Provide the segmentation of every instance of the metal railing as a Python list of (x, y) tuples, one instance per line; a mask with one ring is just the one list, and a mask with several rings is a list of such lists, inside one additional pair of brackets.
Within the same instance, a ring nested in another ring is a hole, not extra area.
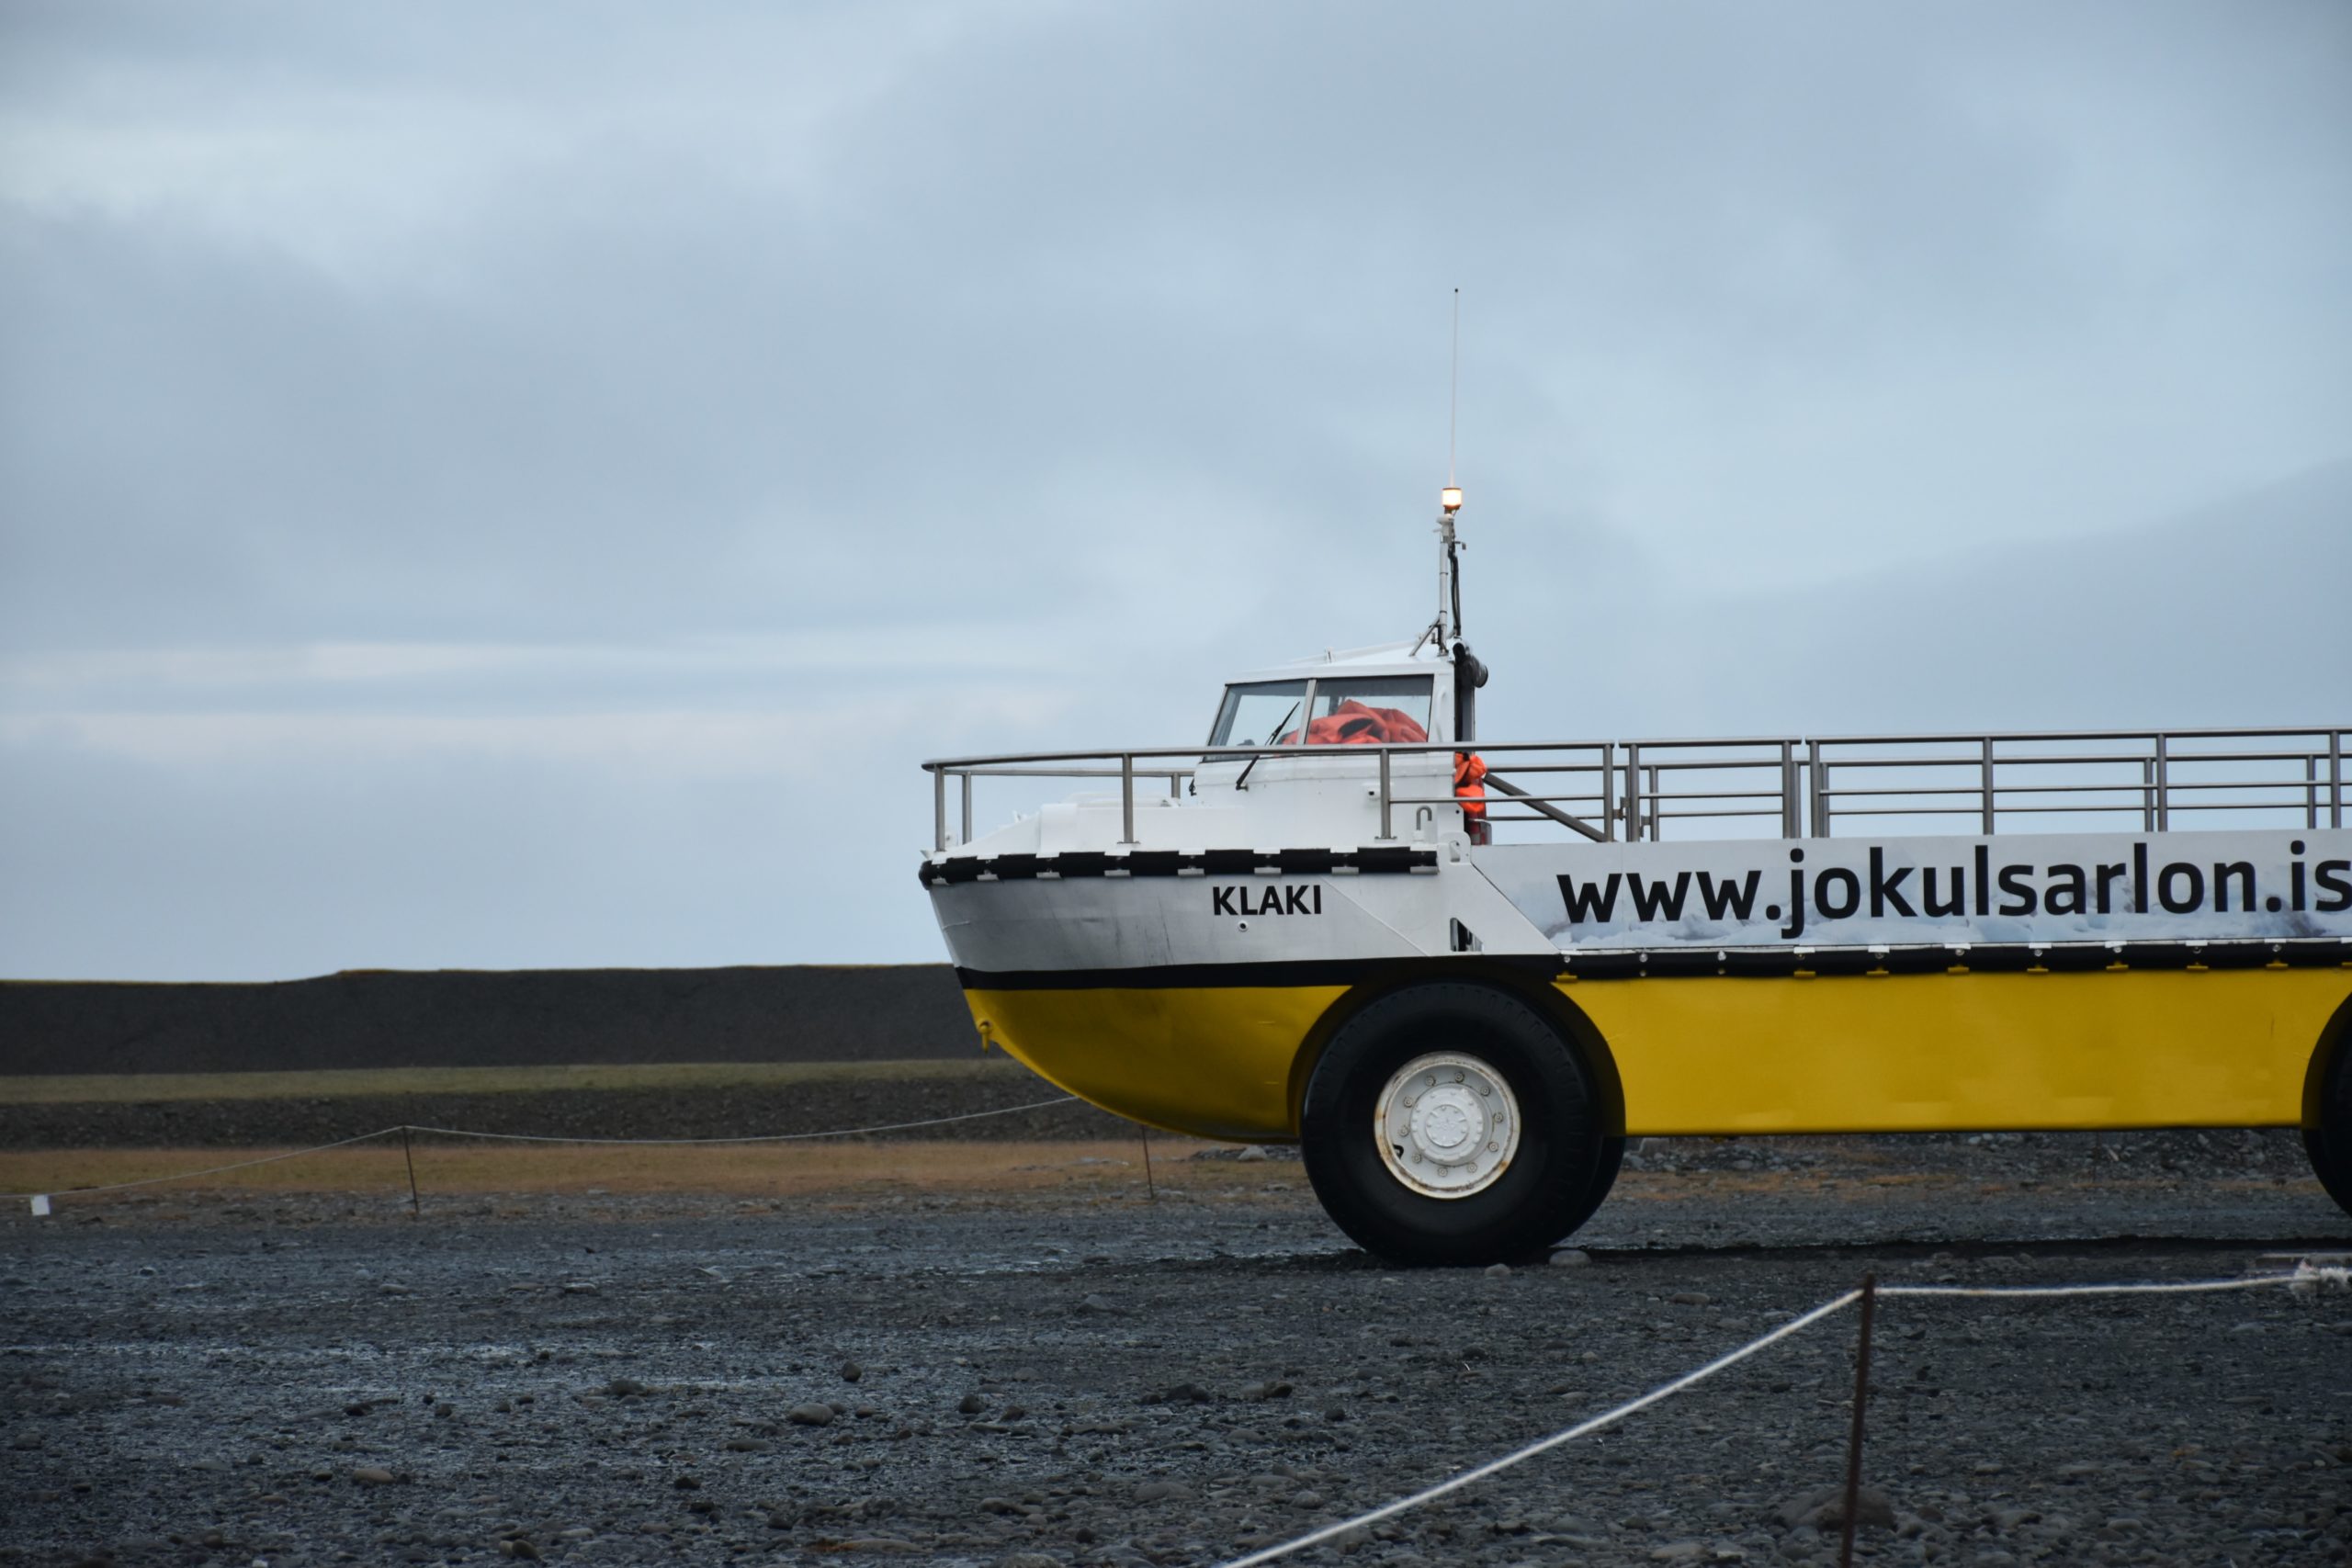
[[(1474, 750), (1487, 762), (1487, 821), (1559, 826), (1596, 841), (1660, 840), (1671, 823), (1707, 823), (1694, 837), (1732, 837), (1742, 828), (1786, 838), (1835, 836), (1839, 822), (1910, 823), (1913, 831), (1977, 834), (2085, 829), (2165, 831), (2176, 825), (2342, 828), (2346, 807), (2346, 728), (2316, 728), (1491, 743), (1422, 743), (1338, 748), (1269, 746), (1030, 753), (925, 761), (934, 784), (934, 845), (942, 850), (973, 839), (975, 779), (1118, 779), (1122, 843), (1134, 843), (1137, 784), (1164, 784), (1178, 801), (1201, 765), (1263, 759), (1373, 761), (1380, 841), (1395, 839), (1396, 808), (1459, 805), (1455, 794), (1398, 795), (1396, 760)], [(949, 836), (950, 781), (958, 795), (960, 832)]]

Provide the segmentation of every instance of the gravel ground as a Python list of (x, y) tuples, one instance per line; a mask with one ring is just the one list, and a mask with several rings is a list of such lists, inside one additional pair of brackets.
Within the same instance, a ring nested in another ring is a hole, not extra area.
[[(1507, 1271), (1390, 1270), (1345, 1246), (1283, 1162), (1230, 1158), (1183, 1198), (871, 1197), (772, 1208), (695, 1197), (446, 1207), (418, 1224), (377, 1200), (179, 1196), (171, 1220), (134, 1204), (0, 1221), (2, 1558), (125, 1562), (922, 1562), (1010, 1565), (1209, 1563), (1427, 1484), (1685, 1371), (1878, 1272), (1883, 1280), (2008, 1283), (2235, 1277), (2274, 1253), (2352, 1248), (2352, 1225), (2270, 1137), (1664, 1143), (1637, 1150), (1617, 1195), (1558, 1259)], [(1892, 1523), (1865, 1523), (1860, 1560), (1877, 1562), (2344, 1563), (2352, 1541), (2352, 1293), (2265, 1292), (2020, 1304), (1888, 1300), (1880, 1312), (1865, 1472)], [(1856, 1325), (1843, 1315), (1619, 1427), (1297, 1561), (1395, 1563), (1832, 1562), (1837, 1539), (1804, 1520), (1811, 1495), (1841, 1478)]]

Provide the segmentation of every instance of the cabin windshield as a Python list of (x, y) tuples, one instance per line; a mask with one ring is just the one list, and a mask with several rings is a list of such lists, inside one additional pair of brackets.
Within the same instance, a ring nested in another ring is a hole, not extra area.
[(1428, 741), (1432, 697), (1432, 678), (1421, 674), (1244, 683), (1228, 686), (1209, 744), (1213, 746), (1306, 745), (1417, 743)]
[(1433, 685), (1430, 676), (1391, 676), (1317, 681), (1305, 738), (1307, 745), (1405, 743), (1427, 742)]
[[(1285, 730), (1295, 731), (1306, 701), (1308, 682), (1301, 681), (1229, 685), (1208, 744), (1214, 747), (1269, 744)], [(1295, 744), (1295, 737), (1280, 742)]]

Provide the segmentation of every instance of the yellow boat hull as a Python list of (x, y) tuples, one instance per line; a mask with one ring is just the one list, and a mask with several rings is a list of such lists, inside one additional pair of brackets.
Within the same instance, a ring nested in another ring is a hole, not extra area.
[[(1747, 977), (1703, 976), (1555, 981), (1533, 988), (1579, 1036), (1604, 1052), (1621, 1098), (1622, 1131), (1629, 1135), (2294, 1125), (2305, 1120), (2307, 1082), (2316, 1049), (2352, 994), (2352, 967)], [(1083, 986), (991, 988), (977, 975), (966, 996), (984, 1038), (1066, 1090), (1117, 1113), (1178, 1133), (1256, 1142), (1296, 1139), (1305, 1083), (1321, 1043), (1363, 989), (1344, 985)]]

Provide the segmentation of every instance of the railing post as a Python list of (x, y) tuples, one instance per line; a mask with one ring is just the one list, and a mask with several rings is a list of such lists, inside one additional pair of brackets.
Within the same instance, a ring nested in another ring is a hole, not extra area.
[(934, 852), (941, 852), (948, 848), (946, 834), (946, 782), (944, 769), (934, 769)]
[(1614, 801), (1616, 793), (1614, 782), (1615, 743), (1602, 743), (1600, 750), (1600, 809), (1604, 831), (1604, 841), (1614, 840), (1618, 835)]
[(1640, 748), (1638, 743), (1628, 744), (1624, 781), (1624, 804), (1627, 842), (1639, 841), (1642, 837), (1642, 788), (1640, 772)]
[(2306, 826), (2308, 829), (2316, 829), (2318, 823), (2316, 775), (2317, 777), (2317, 756), (2306, 756), (2305, 761), (2306, 786)]
[(2155, 802), (2154, 789), (2154, 763), (2152, 760), (2142, 759), (2143, 783), (2143, 831), (2154, 832), (2155, 828)]
[(1991, 837), (1996, 833), (1996, 811), (1994, 739), (1988, 736), (1982, 739), (1981, 779), (1982, 805), (1981, 819), (1983, 836)]
[(1379, 840), (1385, 841), (1393, 839), (1391, 810), (1391, 757), (1385, 746), (1378, 752), (1378, 795)]
[(1659, 770), (1655, 763), (1649, 766), (1646, 783), (1647, 816), (1647, 837), (1654, 841), (1659, 840), (1660, 801)]
[(2342, 828), (2343, 822), (2342, 741), (2344, 731), (2332, 729), (2329, 736), (2330, 828)]
[(1121, 761), (1123, 835), (1120, 841), (1124, 846), (1136, 844), (1134, 815), (1134, 757), (1132, 753), (1121, 753)]
[(1811, 837), (1821, 838), (1830, 837), (1830, 804), (1826, 767), (1819, 740), (1808, 741), (1808, 786), (1810, 796)]
[(973, 775), (967, 771), (959, 774), (961, 804), (961, 826), (959, 843), (969, 844), (973, 837)]
[(1784, 739), (1780, 745), (1781, 755), (1781, 832), (1783, 838), (1792, 840), (1800, 837), (1799, 821), (1799, 790), (1792, 742)]
[(1182, 787), (1183, 777), (1182, 772), (1172, 770), (1170, 774), (1169, 779), (1171, 800), (1181, 800), (1182, 793)]
[(2159, 734), (2154, 737), (2155, 746), (2154, 763), (2155, 831), (2168, 831), (2169, 820), (2168, 781), (2168, 750), (2166, 736)]

